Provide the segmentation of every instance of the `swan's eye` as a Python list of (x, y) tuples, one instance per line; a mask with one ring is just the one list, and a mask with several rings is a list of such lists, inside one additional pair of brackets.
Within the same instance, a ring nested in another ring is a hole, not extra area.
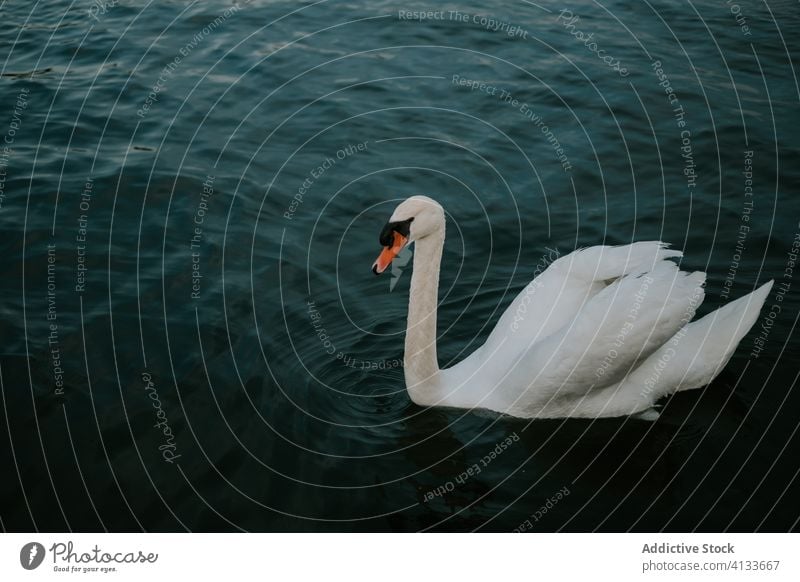
[(412, 217), (406, 220), (397, 222), (390, 222), (385, 225), (381, 232), (379, 239), (381, 246), (388, 247), (392, 246), (394, 239), (393, 233), (397, 232), (407, 239), (410, 233), (410, 225), (414, 218)]

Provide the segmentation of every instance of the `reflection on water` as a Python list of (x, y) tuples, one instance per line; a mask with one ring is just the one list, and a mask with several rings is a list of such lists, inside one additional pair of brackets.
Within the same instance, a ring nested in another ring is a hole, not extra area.
[[(116, 5), (96, 15), (67, 2), (5, 6), (3, 38), (9, 57), (2, 71), (4, 148), (0, 216), (3, 232), (2, 366), (6, 476), (1, 485), (3, 526), (10, 530), (513, 530), (528, 520), (532, 530), (785, 530), (796, 526), (796, 363), (800, 350), (792, 332), (798, 306), (790, 263), (798, 228), (797, 89), (789, 60), (800, 19), (786, 4), (741, 6), (749, 31), (723, 2), (657, 6), (614, 1), (604, 7), (539, 5), (455, 3), (452, 8), (468, 18), (405, 19), (397, 11), (430, 9), (389, 3), (251, 3)], [(384, 278), (371, 275), (380, 229), (399, 200), (420, 192), (440, 200), (448, 214), (439, 307), (439, 357), (443, 366), (458, 362), (482, 343), (510, 300), (533, 278), (540, 260), (584, 246), (660, 238), (685, 251), (684, 266), (709, 272), (705, 313), (772, 277), (785, 284), (765, 315), (713, 387), (669, 399), (658, 423), (627, 419), (528, 422), (477, 412), (416, 407), (403, 390), (402, 352), (411, 264), (407, 255)], [(565, 487), (569, 494), (540, 512)]]

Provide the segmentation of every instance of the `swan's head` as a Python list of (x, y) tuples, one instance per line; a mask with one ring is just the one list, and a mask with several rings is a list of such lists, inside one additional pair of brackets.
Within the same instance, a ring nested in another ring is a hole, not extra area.
[(384, 249), (374, 263), (372, 269), (376, 275), (382, 273), (405, 246), (441, 230), (444, 224), (444, 210), (436, 201), (428, 197), (419, 195), (410, 197), (398, 205), (388, 222), (381, 231), (379, 240)]

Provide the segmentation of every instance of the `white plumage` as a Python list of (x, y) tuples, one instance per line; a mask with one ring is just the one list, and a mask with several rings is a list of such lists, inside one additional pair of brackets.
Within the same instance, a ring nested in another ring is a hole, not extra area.
[(702, 387), (710, 382), (727, 363), (743, 336), (751, 329), (772, 286), (772, 281), (696, 321), (692, 320), (704, 297), (705, 272), (682, 272), (671, 259), (683, 256), (660, 242), (639, 242), (618, 247), (598, 246), (574, 252), (555, 261), (522, 290), (502, 316), (484, 344), (464, 360), (449, 369), (439, 370), (436, 352), (436, 312), (440, 263), (444, 237), (444, 212), (432, 198), (415, 196), (398, 205), (389, 225), (411, 219), (406, 245), (415, 242), (404, 364), (407, 388), (412, 399), (420, 405), (487, 409), (523, 418), (602, 417), (640, 414), (653, 419), (652, 407), (659, 398), (677, 391)]

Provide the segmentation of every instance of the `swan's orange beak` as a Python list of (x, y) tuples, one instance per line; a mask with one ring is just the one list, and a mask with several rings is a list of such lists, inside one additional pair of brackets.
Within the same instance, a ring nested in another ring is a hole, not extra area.
[(372, 268), (374, 274), (377, 275), (383, 272), (402, 249), (408, 241), (408, 238), (393, 230), (393, 241), (391, 246), (385, 247), (376, 260)]

